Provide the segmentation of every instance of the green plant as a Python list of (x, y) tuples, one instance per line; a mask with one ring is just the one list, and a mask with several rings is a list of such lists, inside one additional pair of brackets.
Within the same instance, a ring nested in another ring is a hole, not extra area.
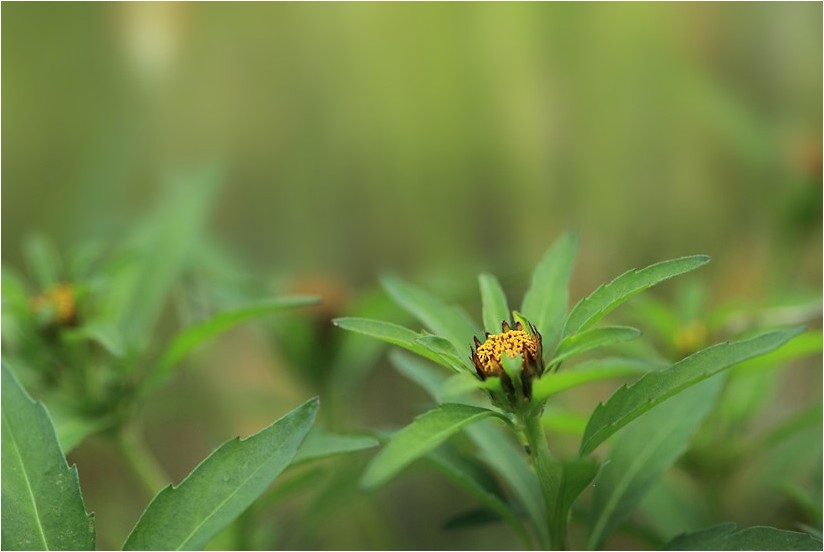
[[(88, 245), (71, 251), (63, 259), (49, 241), (38, 237), (29, 241), (26, 252), (32, 282), (10, 267), (3, 266), (3, 451), (2, 546), (7, 549), (93, 549), (95, 545), (95, 519), (85, 513), (76, 468), (69, 469), (65, 456), (91, 434), (99, 434), (116, 452), (152, 500), (124, 544), (124, 549), (163, 549), (200, 548), (243, 513), (248, 519), (258, 502), (270, 505), (279, 500), (275, 491), (255, 503), (284, 469), (300, 472), (305, 464), (328, 456), (372, 447), (378, 443), (369, 437), (332, 434), (314, 423), (319, 401), (313, 399), (247, 439), (229, 441), (214, 451), (178, 487), (168, 487), (170, 480), (143, 439), (139, 410), (151, 394), (167, 384), (185, 359), (206, 342), (240, 324), (287, 309), (316, 304), (318, 297), (293, 295), (236, 303), (217, 310), (181, 291), (199, 279), (200, 259), (207, 245), (199, 238), (214, 186), (208, 180), (174, 190), (155, 216), (110, 250)], [(44, 402), (33, 402), (24, 388)]]
[[(466, 516), (462, 523), (497, 517), (508, 523), (527, 546), (560, 549), (568, 547), (567, 528), (577, 499), (598, 477), (588, 516), (592, 521), (581, 543), (591, 548), (602, 546), (606, 538), (621, 525), (652, 483), (683, 453), (694, 431), (711, 408), (719, 388), (716, 375), (733, 366), (778, 349), (801, 333), (801, 328), (779, 329), (701, 349), (676, 362), (662, 365), (660, 359), (614, 357), (588, 360), (566, 367), (583, 354), (636, 339), (641, 332), (631, 327), (595, 325), (605, 316), (634, 295), (665, 280), (698, 268), (710, 259), (701, 255), (665, 261), (640, 270), (631, 270), (595, 290), (567, 312), (568, 291), (577, 241), (567, 234), (553, 245), (537, 266), (519, 311), (512, 310), (495, 276), (480, 275), (484, 335), (465, 312), (396, 277), (382, 280), (387, 293), (421, 322), (428, 331), (418, 332), (395, 324), (360, 318), (340, 318), (334, 321), (339, 327), (395, 344), (455, 373), (446, 379), (429, 364), (406, 355), (392, 355), (399, 370), (428, 390), (441, 405), (417, 417), (410, 425), (393, 434), (365, 472), (362, 483), (367, 489), (381, 486), (418, 458), (426, 457), (484, 504), (485, 516)], [(590, 414), (575, 454), (562, 456), (547, 440), (543, 422), (554, 415), (546, 406), (552, 396), (592, 381), (635, 376), (636, 382), (621, 387)], [(737, 531), (727, 527), (677, 539), (670, 545), (709, 541), (721, 548), (749, 545), (755, 531), (762, 546), (818, 549), (822, 544), (808, 534), (765, 528)], [(469, 435), (475, 449), (468, 454), (444, 442), (463, 430)], [(609, 462), (600, 461), (591, 454), (612, 437)], [(514, 434), (520, 447), (514, 447), (509, 436)], [(508, 486), (508, 494), (500, 490), (499, 481)]]
[[(199, 549), (261, 496), (281, 472), (294, 464), (335, 454), (372, 446), (373, 442), (361, 440), (353, 444), (352, 440), (310, 432), (319, 404), (316, 398), (307, 402), (252, 436), (226, 442), (205, 459), (177, 486), (168, 485), (157, 494), (145, 510), (123, 545), (123, 550)], [(86, 513), (75, 467), (69, 468), (58, 443), (52, 423), (44, 407), (30, 398), (4, 361), (2, 368), (3, 412), (2, 442), (3, 454), (2, 547), (11, 550), (93, 550), (95, 546), (94, 516)]]

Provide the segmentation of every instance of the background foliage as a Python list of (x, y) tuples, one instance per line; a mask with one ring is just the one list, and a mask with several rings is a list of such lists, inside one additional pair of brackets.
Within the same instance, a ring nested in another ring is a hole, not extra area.
[[(800, 320), (817, 327), (821, 276), (822, 7), (814, 3), (366, 5), (216, 4), (11, 4), (3, 4), (2, 262), (38, 280), (24, 262), (25, 237), (39, 231), (53, 243), (65, 266), (79, 244), (102, 243), (104, 251), (165, 205), (180, 209), (179, 237), (196, 243), (182, 278), (158, 270), (147, 276), (160, 313), (152, 333), (131, 338), (169, 339), (178, 319), (195, 320), (212, 307), (284, 292), (322, 295), (323, 305), (236, 330), (198, 352), (137, 413), (163, 470), (177, 482), (214, 448), (235, 434), (250, 434), (316, 393), (323, 399), (318, 416), (332, 429), (392, 428), (411, 420), (427, 397), (392, 371), (380, 344), (332, 329), (329, 319), (346, 314), (408, 322), (377, 287), (377, 275), (389, 268), (463, 304), (480, 320), (475, 273), (498, 274), (507, 293), (519, 297), (539, 256), (564, 229), (576, 229), (582, 247), (571, 282), (573, 302), (623, 270), (686, 254), (709, 253), (714, 261), (693, 276), (695, 287), (666, 285), (653, 295), (679, 308), (668, 316), (653, 302), (635, 301), (637, 323), (664, 358), (681, 358), (703, 334), (681, 331), (693, 320), (723, 319), (710, 341), (749, 327)], [(640, 508), (658, 512), (689, 475), (707, 485), (726, 480), (725, 493), (714, 498), (711, 520), (688, 504), (659, 518), (657, 531), (670, 535), (690, 519), (697, 529), (713, 519), (787, 527), (805, 507), (820, 518), (820, 497), (805, 506), (811, 460), (798, 452), (810, 439), (802, 433), (780, 441), (781, 454), (741, 470), (739, 447), (722, 457), (707, 457), (712, 432), (748, 443), (807, 404), (820, 424), (821, 355), (775, 370), (732, 371), (742, 392), (720, 391), (723, 425), (698, 429), (684, 468), (653, 489)], [(314, 473), (312, 493), (296, 493), (262, 512), (272, 531), (249, 537), (284, 547), (387, 548), (507, 548), (519, 543), (500, 525), (447, 532), (441, 524), (475, 504), (434, 474), (418, 469), (372, 495), (356, 492), (366, 454), (335, 460), (325, 474)], [(104, 441), (92, 436), (69, 456), (77, 465), (88, 510), (97, 512), (98, 545), (119, 546), (147, 502), (143, 490), (124, 473)], [(560, 441), (577, 426), (573, 414), (606, 398), (612, 388), (595, 386), (569, 399), (564, 416), (548, 417)], [(179, 175), (201, 175), (188, 184), (217, 191), (198, 195), (188, 211), (172, 200)], [(783, 481), (788, 464), (799, 477)], [(820, 452), (820, 425), (811, 434)], [(779, 481), (782, 491), (757, 481)], [(737, 319), (724, 312), (742, 306)]]

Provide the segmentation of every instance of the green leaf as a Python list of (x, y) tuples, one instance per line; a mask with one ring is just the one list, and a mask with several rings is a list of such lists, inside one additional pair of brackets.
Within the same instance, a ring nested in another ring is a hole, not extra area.
[(111, 305), (113, 313), (119, 316), (120, 334), (139, 346), (145, 345), (150, 336), (150, 331), (160, 315), (172, 288), (189, 260), (206, 221), (220, 181), (221, 173), (216, 167), (205, 166), (169, 175), (169, 192), (159, 204), (159, 208), (138, 230), (132, 255), (132, 265), (127, 278), (117, 283), (124, 287), (118, 289), (120, 304)]
[(450, 448), (443, 446), (430, 452), (427, 456), (440, 471), (471, 494), (489, 511), (494, 512), (496, 518), (503, 519), (517, 532), (527, 546), (531, 545), (529, 538), (520, 519), (513, 514), (512, 508), (508, 503), (492, 474), (480, 464)]
[(500, 522), (502, 519), (498, 513), (488, 508), (476, 508), (458, 514), (448, 519), (443, 525), (443, 529), (448, 530), (470, 529), (486, 525), (492, 523)]
[(69, 467), (60, 449), (52, 423), (43, 405), (31, 399), (4, 362), (2, 368), (2, 548), (8, 550), (93, 550), (95, 546), (94, 516), (86, 513), (79, 485), (76, 466)]
[(622, 378), (639, 375), (649, 372), (652, 367), (659, 366), (647, 361), (634, 359), (615, 357), (597, 359), (579, 364), (568, 370), (555, 373), (548, 373), (533, 382), (533, 402), (540, 402), (553, 395), (579, 386), (588, 383), (607, 379)]
[(359, 451), (378, 446), (378, 441), (368, 436), (344, 435), (329, 433), (319, 426), (315, 426), (308, 434), (291, 463), (292, 466), (305, 461), (318, 459), (342, 453)]
[(505, 432), (488, 421), (484, 421), (468, 428), (466, 432), (479, 449), (481, 459), (496, 472), (501, 479), (508, 485), (514, 497), (526, 513), (535, 529), (541, 548), (546, 549), (549, 545), (549, 538), (547, 530), (547, 515), (544, 501), (537, 476), (528, 463), (522, 449), (517, 448)]
[(277, 312), (286, 309), (317, 304), (320, 298), (312, 296), (285, 296), (259, 302), (220, 312), (199, 323), (190, 326), (179, 333), (175, 337), (165, 350), (157, 365), (155, 372), (151, 377), (154, 385), (161, 383), (170, 376), (174, 367), (200, 345), (204, 342), (249, 320)]
[(760, 526), (737, 530), (735, 523), (726, 523), (706, 529), (677, 537), (665, 546), (664, 550), (707, 550), (730, 551), (757, 550), (822, 550), (822, 542), (805, 533), (782, 530), (770, 527)]
[(601, 286), (589, 295), (578, 302), (570, 313), (563, 330), (563, 337), (575, 334), (589, 327), (634, 295), (672, 277), (691, 271), (708, 262), (710, 257), (702, 255), (697, 255), (661, 262), (639, 270), (631, 270), (616, 278), (611, 282)]
[(384, 288), (393, 300), (401, 307), (414, 316), (432, 332), (451, 341), (456, 350), (460, 351), (470, 346), (473, 337), (480, 334), (471, 319), (460, 307), (453, 305), (448, 305), (433, 295), (396, 277), (386, 276), (381, 281)]
[(583, 435), (587, 422), (587, 418), (585, 415), (559, 408), (553, 404), (549, 404), (544, 407), (541, 421), (543, 430), (557, 433), (575, 435), (579, 437)]
[(417, 341), (421, 335), (407, 328), (392, 323), (375, 320), (360, 318), (345, 317), (333, 319), (333, 324), (343, 329), (372, 337), (403, 348), (424, 357), (445, 367), (454, 368), (450, 363)]
[(582, 354), (593, 349), (631, 340), (640, 336), (641, 332), (635, 328), (620, 326), (609, 326), (611, 327), (596, 328), (565, 337), (560, 343), (552, 360), (552, 364), (557, 364), (571, 357)]
[(499, 282), (496, 277), (490, 274), (481, 274), (479, 277), (479, 283), (481, 294), (484, 326), (487, 332), (492, 333), (496, 333), (500, 332), (503, 321), (510, 321), (511, 314), (508, 306), (507, 299)]
[[(475, 372), (475, 368), (469, 359), (469, 353), (461, 358), (451, 342), (444, 338), (433, 335), (424, 335), (417, 338), (416, 342), (420, 344), (430, 351), (449, 363), (451, 367), (457, 371), (461, 371), (465, 369)], [(467, 347), (467, 354), (469, 351), (469, 347)]]
[(545, 254), (534, 269), (529, 288), (524, 296), (521, 311), (536, 327), (543, 337), (545, 350), (550, 352), (560, 336), (568, 307), (570, 278), (577, 250), (577, 239), (572, 233), (564, 233)]
[(562, 469), (561, 485), (559, 493), (560, 499), (559, 505), (561, 509), (561, 515), (566, 517), (575, 501), (586, 488), (592, 483), (602, 466), (594, 460), (578, 458), (562, 462)]
[(62, 334), (67, 341), (86, 340), (94, 342), (98, 344), (110, 354), (115, 357), (123, 357), (125, 353), (123, 340), (116, 326), (110, 324), (100, 323), (94, 323), (75, 329), (68, 330)]
[(375, 488), (386, 482), (415, 460), (425, 454), (468, 425), (491, 416), (505, 417), (489, 409), (460, 404), (446, 403), (417, 417), (413, 422), (393, 435), (385, 448), (370, 462), (361, 484), (366, 488)]
[(611, 435), (648, 410), (672, 396), (703, 380), (708, 378), (735, 364), (776, 349), (801, 332), (804, 328), (796, 328), (787, 330), (772, 331), (750, 339), (718, 344), (693, 354), (668, 368), (646, 374), (633, 384), (619, 388), (606, 403), (598, 404), (589, 421), (581, 445), (580, 454), (588, 454)]
[(428, 393), (431, 397), (436, 398), (438, 397), (441, 387), (447, 378), (442, 372), (431, 365), (419, 359), (403, 353), (399, 351), (393, 351), (390, 355), (390, 360), (397, 371), (411, 381), (415, 383)]
[(233, 439), (222, 445), (195, 468), (178, 487), (170, 486), (160, 491), (144, 512), (124, 544), (124, 550), (189, 550), (202, 548), (209, 539), (230, 523), (267, 489), (274, 479), (289, 465), (313, 423), (318, 407), (318, 401), (315, 397), (261, 431), (245, 439)]
[(600, 547), (613, 531), (630, 515), (649, 489), (658, 479), (687, 449), (693, 434), (715, 404), (723, 383), (721, 379), (715, 378), (696, 385), (648, 412), (618, 434), (594, 488), (591, 511), (591, 522), (587, 548), (592, 549)]
[(88, 436), (113, 425), (113, 419), (105, 417), (91, 418), (81, 413), (54, 397), (50, 397), (48, 410), (61, 448), (64, 454), (68, 454)]
[(41, 234), (37, 234), (25, 239), (23, 246), (23, 252), (27, 262), (30, 271), (41, 291), (45, 291), (59, 283), (61, 278), (61, 264), (60, 257), (55, 247), (54, 243)]

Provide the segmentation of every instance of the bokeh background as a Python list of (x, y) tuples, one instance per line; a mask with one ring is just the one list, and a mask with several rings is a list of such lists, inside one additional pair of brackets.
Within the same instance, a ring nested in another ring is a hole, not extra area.
[[(378, 274), (398, 272), (479, 312), (474, 274), (481, 270), (495, 272), (515, 296), (524, 291), (532, 265), (561, 231), (575, 229), (582, 244), (571, 290), (573, 300), (628, 268), (692, 253), (709, 253), (714, 261), (694, 276), (708, 289), (711, 304), (738, 302), (761, 306), (799, 295), (820, 294), (822, 275), (822, 6), (818, 3), (299, 4), (149, 3), (4, 3), (2, 7), (2, 258), (4, 265), (23, 266), (23, 240), (36, 231), (55, 242), (59, 251), (89, 239), (119, 239), (164, 201), (174, 175), (207, 171), (219, 183), (201, 236), (225, 255), (216, 264), (242, 279), (266, 283), (270, 291), (322, 294), (325, 306), (295, 317), (313, 324), (310, 343), (291, 338), (287, 323), (234, 331), (187, 365), (173, 384), (143, 409), (148, 439), (167, 472), (177, 481), (216, 445), (236, 433), (249, 433), (317, 391), (341, 390), (323, 379), (329, 318), (347, 313), (364, 294), (377, 296)], [(476, 548), (517, 546), (504, 528), (446, 532), (440, 522), (472, 503), (421, 470), (372, 497), (342, 493), (342, 504), (311, 516), (319, 503), (298, 497), (273, 518), (290, 547), (365, 548)], [(97, 511), (101, 546), (116, 547), (146, 502), (102, 442), (90, 439), (74, 452), (90, 509)], [(360, 366), (357, 392), (340, 398), (336, 423), (350, 429), (393, 427), (417, 414), (425, 398), (389, 368), (379, 350), (370, 366)], [(820, 356), (810, 370), (793, 372), (780, 404), (820, 397)], [(740, 521), (772, 521), (758, 511)], [(303, 520), (316, 526), (293, 530)]]

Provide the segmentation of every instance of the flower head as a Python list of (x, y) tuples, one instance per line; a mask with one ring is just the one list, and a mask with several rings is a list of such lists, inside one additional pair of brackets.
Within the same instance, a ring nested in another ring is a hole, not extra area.
[(57, 285), (43, 293), (32, 298), (30, 302), (32, 310), (35, 314), (46, 317), (57, 324), (63, 326), (69, 326), (74, 324), (77, 318), (76, 299), (76, 295), (74, 287), (71, 284), (63, 283)]
[(492, 377), (499, 377), (504, 391), (510, 401), (514, 400), (518, 392), (512, 377), (504, 367), (503, 354), (512, 360), (521, 356), (520, 379), (521, 384), (520, 391), (525, 399), (529, 400), (531, 396), (531, 385), (533, 378), (538, 377), (544, 372), (544, 366), (542, 356), (542, 337), (533, 325), (529, 323), (527, 329), (519, 320), (515, 325), (514, 329), (510, 327), (508, 322), (504, 321), (502, 325), (502, 332), (498, 334), (492, 334), (486, 333), (486, 340), (482, 343), (475, 337), (475, 347), (471, 349), (471, 359), (474, 365), (478, 376), (482, 381)]

